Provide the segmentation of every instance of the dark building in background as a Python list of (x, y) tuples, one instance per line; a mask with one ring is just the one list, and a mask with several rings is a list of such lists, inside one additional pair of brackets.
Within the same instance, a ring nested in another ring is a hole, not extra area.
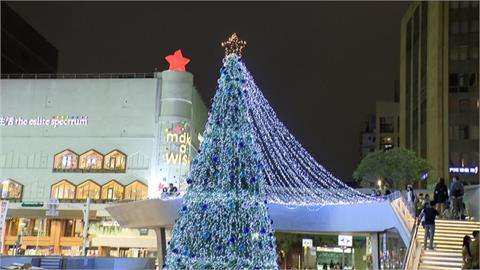
[(433, 167), (428, 180), (428, 185), (433, 185), (440, 176), (449, 179), (458, 174), (465, 183), (479, 184), (479, 85), (478, 81), (479, 71), (479, 1), (453, 1), (451, 2), (413, 2), (401, 21), (400, 68), (400, 145), (413, 150), (420, 156), (426, 159)]
[(41, 73), (57, 73), (57, 68), (58, 50), (51, 44), (21, 17), (4, 2), (1, 2), (1, 74), (8, 74)]

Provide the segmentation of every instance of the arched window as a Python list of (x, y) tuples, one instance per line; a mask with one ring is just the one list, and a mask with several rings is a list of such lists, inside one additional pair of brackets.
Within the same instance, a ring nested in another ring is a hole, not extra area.
[(62, 181), (56, 183), (51, 186), (51, 191), (50, 198), (55, 199), (74, 199), (75, 197), (75, 185), (67, 180), (60, 180)]
[(79, 168), (78, 167), (78, 154), (68, 149), (65, 150), (59, 153), (54, 156), (54, 171), (70, 170)]
[(101, 199), (106, 200), (122, 200), (123, 198), (124, 190), (125, 190), (124, 186), (115, 180), (111, 180), (102, 186), (102, 190)]
[(3, 199), (15, 200), (19, 200), (22, 198), (23, 186), (23, 185), (11, 179), (6, 179), (1, 182), (0, 189), (0, 198)]
[(125, 199), (128, 200), (143, 200), (147, 198), (148, 188), (145, 184), (138, 180), (136, 180), (126, 186), (125, 191)]
[(119, 171), (125, 171), (126, 167), (126, 154), (118, 150), (114, 150), (104, 156), (104, 169), (106, 170)]
[(101, 186), (96, 183), (92, 180), (89, 179), (78, 185), (76, 192), (76, 199), (87, 199), (87, 197), (91, 198), (92, 199), (100, 199), (100, 192)]
[(103, 155), (95, 150), (92, 149), (80, 155), (80, 169), (89, 170), (98, 170), (102, 169), (103, 161)]

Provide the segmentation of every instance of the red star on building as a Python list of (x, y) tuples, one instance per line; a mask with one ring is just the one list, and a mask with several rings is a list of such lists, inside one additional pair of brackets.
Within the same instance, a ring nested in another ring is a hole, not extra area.
[(183, 57), (181, 50), (180, 49), (176, 51), (175, 51), (173, 55), (169, 55), (165, 57), (166, 61), (170, 64), (169, 69), (170, 70), (181, 71), (185, 71), (185, 67), (190, 61), (190, 59)]
[(174, 129), (174, 132), (177, 133), (177, 134), (182, 132), (182, 127), (178, 124), (177, 124)]

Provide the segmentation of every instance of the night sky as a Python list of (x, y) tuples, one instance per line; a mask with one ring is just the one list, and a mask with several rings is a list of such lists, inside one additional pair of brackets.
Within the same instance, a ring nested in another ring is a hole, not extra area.
[(394, 82), (399, 77), (399, 46), (400, 20), (408, 6), (409, 2), (306, 2), (302, 3), (276, 2), (203, 2), (85, 2), (8, 2), (11, 7), (59, 50), (58, 73), (90, 73), (153, 72), (156, 67), (159, 71), (169, 68), (163, 57), (180, 48), (191, 61), (186, 69), (195, 75), (195, 83), (208, 107), (214, 94), (224, 51), (220, 45), (233, 31), (248, 42), (243, 57), (257, 84), (276, 111), (279, 117), (310, 153), (336, 176), (346, 181), (351, 181), (353, 171), (360, 159), (360, 132), (364, 126), (367, 116), (374, 113), (376, 100), (393, 100)]

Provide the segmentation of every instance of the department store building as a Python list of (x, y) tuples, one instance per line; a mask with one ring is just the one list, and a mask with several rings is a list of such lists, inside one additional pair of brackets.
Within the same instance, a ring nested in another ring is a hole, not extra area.
[[(167, 70), (162, 72), (143, 74), (104, 74), (2, 75), (0, 95), (0, 200), (8, 200), (9, 204), (5, 226), (4, 254), (13, 254), (15, 248), (20, 247), (27, 254), (45, 255), (49, 254), (80, 255), (83, 243), (83, 211), (87, 197), (91, 199), (89, 218), (89, 255), (110, 256), (156, 256), (156, 236), (152, 230), (120, 228), (104, 208), (114, 203), (160, 197), (163, 189), (171, 183), (182, 192), (186, 189), (186, 178), (190, 168), (190, 163), (199, 145), (207, 117), (207, 109), (193, 84), (193, 74), (183, 71)], [(48, 208), (55, 199), (59, 201), (58, 211), (47, 214)]]

